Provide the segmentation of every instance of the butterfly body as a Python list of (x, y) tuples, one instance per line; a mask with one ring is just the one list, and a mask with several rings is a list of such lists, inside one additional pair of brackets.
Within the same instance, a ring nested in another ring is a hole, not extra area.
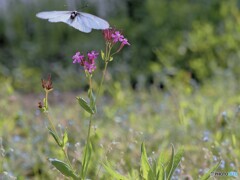
[(71, 12), (71, 13), (70, 17), (73, 21), (77, 15), (78, 15), (80, 14), (76, 11), (72, 11), (74, 12)]
[(46, 19), (50, 22), (62, 22), (67, 24), (83, 32), (88, 33), (92, 31), (92, 29), (102, 30), (110, 28), (109, 27), (109, 23), (103, 19), (100, 18), (94, 15), (87, 13), (75, 11), (48, 11), (46, 12), (41, 12), (35, 15), (37, 16), (37, 17), (42, 19)]

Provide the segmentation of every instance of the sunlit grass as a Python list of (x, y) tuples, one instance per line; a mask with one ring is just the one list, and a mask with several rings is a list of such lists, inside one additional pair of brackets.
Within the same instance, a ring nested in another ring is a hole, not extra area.
[[(94, 151), (93, 162), (102, 162), (106, 157), (120, 173), (124, 175), (134, 169), (139, 169), (141, 143), (145, 142), (148, 154), (152, 159), (156, 158), (161, 151), (170, 151), (170, 143), (174, 144), (175, 148), (177, 149), (183, 146), (185, 151), (184, 158), (180, 165), (178, 172), (175, 176), (180, 177), (188, 175), (197, 178), (222, 159), (223, 161), (218, 170), (223, 172), (238, 171), (240, 153), (238, 148), (239, 144), (237, 140), (240, 136), (238, 124), (240, 113), (239, 105), (240, 101), (238, 89), (226, 88), (224, 90), (225, 83), (219, 80), (215, 80), (205, 84), (201, 87), (193, 89), (191, 93), (184, 91), (180, 83), (174, 87), (169, 87), (168, 90), (162, 91), (153, 87), (146, 90), (133, 91), (129, 88), (114, 88), (115, 93), (107, 93), (101, 101), (107, 102), (108, 105), (99, 107), (98, 112), (99, 119), (93, 119), (92, 139)], [(55, 171), (54, 176), (50, 170), (51, 166), (46, 157), (62, 157), (61, 153), (56, 149), (53, 139), (48, 134), (46, 128), (47, 122), (40, 114), (37, 109), (37, 100), (43, 95), (23, 95), (16, 92), (7, 93), (6, 89), (2, 86), (0, 94), (8, 94), (0, 100), (1, 108), (1, 127), (2, 147), (4, 150), (3, 169), (14, 176), (19, 177), (52, 177), (60, 175)], [(67, 127), (69, 134), (69, 153), (77, 165), (77, 159), (81, 158), (83, 148), (87, 133), (88, 123), (88, 117), (86, 113), (80, 109), (75, 98), (79, 93), (58, 93), (50, 97), (52, 115), (55, 116), (55, 123), (59, 131), (63, 133), (63, 127)], [(101, 178), (107, 177), (106, 172), (100, 164), (90, 163), (90, 173)], [(234, 83), (232, 78), (228, 83)]]

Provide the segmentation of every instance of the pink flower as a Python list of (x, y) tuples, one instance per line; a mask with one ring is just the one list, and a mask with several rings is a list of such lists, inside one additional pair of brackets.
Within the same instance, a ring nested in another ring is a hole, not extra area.
[[(121, 43), (118, 48), (116, 52), (112, 53), (112, 55), (117, 53), (121, 51), (122, 48), (126, 45), (130, 45), (130, 43), (128, 41), (120, 32), (113, 28), (111, 28), (103, 30), (104, 40), (105, 38), (106, 44), (106, 49), (111, 51), (112, 47), (118, 42), (120, 42)], [(108, 61), (107, 59), (106, 61)]]
[(126, 45), (130, 45), (130, 44), (126, 38), (125, 38), (121, 40), (122, 43), (121, 44), (117, 51), (118, 52), (120, 52), (122, 48)]
[(95, 51), (90, 51), (92, 52), (88, 53), (88, 59), (91, 61), (93, 61), (98, 57), (99, 53)]
[(90, 74), (96, 69), (95, 60), (98, 57), (99, 53), (95, 51), (90, 51), (92, 52), (87, 53), (88, 58), (86, 60), (85, 56), (80, 54), (80, 52), (78, 52), (72, 57), (73, 61), (73, 63), (78, 63), (82, 66), (83, 66), (85, 70), (89, 72)]
[(115, 33), (111, 35), (113, 39), (113, 43), (114, 41), (115, 43), (119, 41), (121, 42), (121, 40), (125, 37), (118, 31), (115, 32)]
[(84, 63), (84, 55), (81, 55), (80, 52), (78, 52), (72, 57), (74, 65), (76, 63), (80, 63), (82, 66)]
[(84, 69), (87, 71), (91, 74), (96, 68), (95, 61), (92, 62), (86, 61), (84, 63)]
[(126, 38), (124, 38), (119, 41), (122, 42), (123, 45), (130, 45), (130, 44)]

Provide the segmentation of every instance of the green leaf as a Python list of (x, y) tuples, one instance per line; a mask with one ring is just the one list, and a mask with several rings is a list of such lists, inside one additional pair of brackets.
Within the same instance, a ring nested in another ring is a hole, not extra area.
[[(173, 162), (172, 169), (170, 173), (168, 174), (168, 178), (171, 179), (172, 175), (173, 174), (175, 170), (178, 166), (182, 158), (184, 151), (182, 147), (176, 154), (174, 157)], [(173, 145), (172, 146), (173, 148)]]
[(105, 60), (105, 55), (103, 51), (101, 49), (101, 56), (102, 60), (106, 61)]
[(68, 177), (72, 177), (74, 179), (79, 179), (78, 175), (74, 173), (74, 172), (69, 165), (57, 159), (55, 159), (49, 158), (48, 160), (50, 161), (52, 165), (56, 168), (64, 175)]
[(93, 110), (89, 105), (83, 98), (79, 97), (77, 97), (78, 102), (82, 108), (88, 112), (88, 113), (93, 114), (94, 114), (94, 111)]
[(95, 102), (96, 99), (91, 89), (89, 89), (88, 94), (88, 96), (90, 100), (90, 106), (91, 108), (94, 112), (95, 114), (96, 110), (96, 102), (95, 104), (96, 100)]
[(158, 166), (160, 166), (157, 176), (157, 179), (160, 180), (166, 180), (167, 178), (167, 176), (164, 165), (162, 164)]
[(91, 158), (92, 148), (90, 141), (85, 147), (84, 153), (84, 157), (82, 165), (81, 176), (84, 180), (85, 179), (87, 172), (89, 163)]
[(110, 57), (109, 61), (112, 61), (113, 59), (113, 57)]
[(167, 175), (167, 180), (170, 180), (171, 179), (171, 175), (173, 170), (174, 156), (174, 147), (172, 143), (172, 152), (169, 163), (168, 163), (166, 171)]
[(128, 178), (122, 175), (115, 171), (111, 165), (109, 165), (111, 164), (107, 162), (104, 164), (103, 165), (105, 169), (111, 176), (112, 177), (119, 180), (128, 180)]
[(165, 180), (166, 178), (166, 174), (164, 164), (165, 159), (165, 155), (164, 153), (160, 153), (159, 158), (158, 156), (157, 167), (157, 173), (158, 171), (157, 175), (157, 179), (160, 180)]
[(55, 140), (59, 147), (63, 147), (61, 146), (63, 145), (60, 139), (59, 138), (51, 128), (48, 128), (49, 132)]
[(64, 148), (66, 145), (68, 141), (68, 135), (66, 129), (63, 136), (62, 144), (63, 142), (62, 147)]
[(206, 180), (210, 178), (210, 174), (216, 170), (219, 166), (221, 162), (220, 160), (220, 162), (211, 168), (207, 173), (202, 176), (200, 180)]
[(139, 178), (139, 171), (135, 169), (132, 169), (129, 173), (128, 171), (128, 175), (127, 179), (134, 180), (140, 179)]
[(148, 179), (148, 174), (151, 168), (149, 164), (147, 155), (144, 143), (142, 143), (141, 148), (141, 171), (143, 179)]

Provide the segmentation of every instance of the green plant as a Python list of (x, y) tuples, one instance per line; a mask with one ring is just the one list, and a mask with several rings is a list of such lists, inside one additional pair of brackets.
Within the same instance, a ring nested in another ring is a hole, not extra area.
[[(92, 51), (87, 53), (87, 58), (82, 54), (78, 51), (72, 58), (74, 63), (79, 64), (84, 67), (86, 77), (89, 83), (88, 96), (88, 101), (81, 97), (76, 97), (79, 104), (86, 112), (90, 114), (90, 118), (88, 128), (88, 132), (87, 136), (86, 143), (83, 154), (80, 171), (76, 170), (69, 159), (67, 143), (68, 143), (68, 134), (66, 128), (63, 135), (59, 135), (56, 129), (51, 116), (49, 112), (49, 105), (48, 100), (49, 94), (53, 89), (51, 75), (49, 75), (47, 80), (42, 80), (42, 86), (45, 92), (45, 97), (42, 102), (39, 102), (38, 106), (40, 110), (44, 113), (49, 121), (49, 125), (48, 129), (50, 134), (51, 134), (59, 148), (60, 148), (65, 157), (66, 162), (60, 160), (55, 158), (50, 158), (48, 159), (54, 167), (60, 171), (64, 175), (71, 178), (76, 179), (86, 179), (87, 175), (88, 168), (91, 161), (92, 149), (91, 134), (91, 130), (93, 117), (97, 112), (96, 102), (101, 90), (105, 76), (106, 71), (108, 63), (112, 61), (114, 55), (120, 52), (122, 48), (126, 45), (130, 45), (127, 40), (120, 32), (115, 29), (110, 28), (103, 30), (104, 39), (106, 43), (105, 52), (101, 51), (101, 56), (104, 63), (104, 69), (99, 88), (97, 92), (96, 98), (93, 91), (92, 81), (93, 73), (96, 68), (95, 61), (99, 55), (96, 51)], [(116, 49), (117, 42), (120, 42), (120, 45)]]
[(170, 180), (175, 170), (178, 166), (183, 156), (183, 148), (182, 148), (175, 154), (174, 146), (172, 144), (172, 152), (170, 156), (167, 155), (169, 154), (161, 153), (157, 160), (153, 160), (150, 164), (147, 154), (144, 143), (142, 143), (141, 148), (141, 165), (140, 170), (138, 175), (129, 173), (130, 174), (126, 177), (121, 175), (117, 172), (115, 171), (107, 160), (104, 166), (107, 171), (113, 178), (118, 179), (126, 180), (129, 179), (135, 179), (154, 180), (152, 179), (161, 180)]

